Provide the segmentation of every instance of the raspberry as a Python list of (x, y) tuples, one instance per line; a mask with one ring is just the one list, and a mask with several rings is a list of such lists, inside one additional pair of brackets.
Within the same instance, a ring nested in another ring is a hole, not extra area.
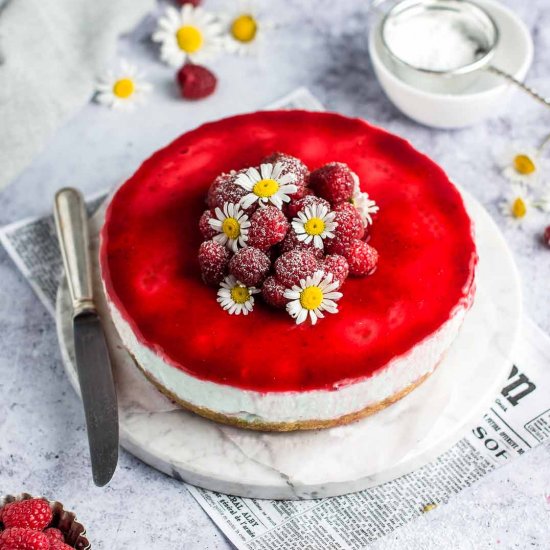
[(196, 100), (204, 98), (212, 94), (215, 90), (217, 83), (217, 78), (210, 70), (203, 66), (191, 63), (187, 63), (177, 72), (177, 80), (180, 86), (182, 97), (192, 100)]
[(246, 247), (234, 254), (229, 263), (229, 271), (239, 281), (248, 286), (258, 286), (266, 277), (269, 271), (271, 264), (269, 257), (259, 249), (251, 247)]
[(203, 242), (200, 246), (198, 257), (199, 262), (203, 279), (206, 284), (217, 286), (223, 279), (227, 273), (228, 264), (230, 259), (230, 252), (222, 245), (215, 241), (212, 240)]
[(269, 304), (275, 307), (283, 308), (286, 306), (287, 300), (284, 296), (284, 294), (286, 287), (282, 284), (274, 277), (270, 275), (264, 282), (262, 288), (262, 295), (265, 301)]
[(339, 237), (335, 236), (334, 238), (325, 240), (325, 249), (328, 254), (334, 254), (343, 256), (347, 258), (347, 252), (349, 247), (352, 240), (344, 237)]
[(183, 5), (182, 6), (186, 4), (190, 4), (195, 7), (199, 6), (200, 5), (202, 0), (178, 0), (179, 4)]
[(549, 226), (544, 230), (543, 237), (543, 241), (549, 248), (550, 246), (550, 226)]
[(73, 547), (66, 544), (63, 541), (57, 540), (53, 541), (50, 541), (50, 545), (49, 549), (52, 550), (74, 550)]
[[(247, 192), (244, 188), (236, 184), (235, 181), (239, 174), (243, 172), (242, 170), (231, 174), (226, 174), (215, 179), (208, 193), (208, 205), (212, 210), (218, 207), (222, 209), (225, 203), (229, 203), (238, 204)], [(255, 203), (244, 211), (250, 216), (257, 208), (257, 204)]]
[(0, 533), (0, 550), (50, 550), (50, 542), (47, 536), (43, 533), (33, 529), (18, 527), (11, 527)]
[(58, 529), (56, 528), (49, 528), (45, 529), (44, 533), (48, 538), (50, 540), (50, 544), (52, 544), (56, 541), (59, 541), (64, 542), (64, 536), (62, 532)]
[(320, 262), (320, 267), (325, 273), (329, 273), (333, 275), (333, 280), (338, 281), (340, 286), (343, 284), (349, 273), (349, 266), (348, 262), (344, 256), (334, 254), (332, 255), (327, 255), (324, 260), (325, 261)]
[(214, 218), (211, 211), (207, 209), (203, 213), (199, 221), (199, 228), (202, 235), (204, 239), (208, 240), (215, 236), (218, 232), (210, 225), (209, 221)]
[(354, 187), (354, 181), (351, 170), (346, 164), (334, 162), (325, 165), (310, 173), (310, 185), (316, 194), (327, 200), (334, 205), (351, 199)]
[(51, 522), (53, 515), (50, 506), (45, 500), (39, 499), (30, 499), (12, 503), (3, 509), (1, 518), (5, 528), (17, 527), (34, 529), (40, 531), (44, 529)]
[[(315, 247), (313, 241), (307, 244), (304, 242), (299, 240), (292, 226), (287, 233), (281, 247), (282, 252), (288, 252), (292, 250), (304, 250), (308, 251), (312, 253), (318, 258), (322, 258), (324, 255), (323, 249)], [(328, 239), (325, 241), (329, 241), (332, 239)]]
[(263, 251), (267, 250), (272, 246), (282, 241), (287, 233), (289, 226), (288, 222), (282, 211), (273, 206), (268, 206), (263, 208), (259, 208), (252, 216), (250, 220), (251, 223), (248, 234), (248, 245), (252, 247), (258, 248)]
[(296, 177), (294, 184), (301, 188), (305, 188), (308, 183), (308, 175), (309, 171), (307, 167), (300, 159), (284, 153), (276, 152), (263, 159), (261, 163), (270, 163), (275, 164), (279, 162), (283, 164), (284, 166), (282, 173), (283, 175), (289, 173), (294, 174)]
[(349, 202), (345, 202), (337, 205), (334, 209), (336, 213), (335, 220), (338, 224), (335, 231), (335, 237), (343, 239), (351, 239), (355, 238), (360, 239), (364, 236), (364, 226), (360, 215), (356, 208)]
[(345, 256), (348, 261), (350, 275), (360, 276), (369, 275), (373, 273), (377, 266), (378, 260), (378, 254), (377, 250), (363, 241), (354, 238), (349, 244)]
[(298, 212), (304, 210), (307, 206), (322, 205), (326, 206), (330, 211), (330, 204), (324, 199), (320, 197), (313, 195), (308, 195), (300, 199), (291, 201), (287, 208), (287, 214), (289, 218), (293, 218), (297, 216)]
[(223, 187), (229, 182), (233, 181), (233, 174), (227, 173), (222, 173), (214, 179), (208, 190), (207, 197), (207, 204), (211, 210), (218, 206), (223, 206), (223, 201), (220, 196), (222, 192)]
[(305, 250), (292, 250), (281, 255), (274, 264), (277, 280), (288, 288), (299, 283), (300, 279), (302, 279), (313, 274), (317, 268), (317, 259), (313, 253)]

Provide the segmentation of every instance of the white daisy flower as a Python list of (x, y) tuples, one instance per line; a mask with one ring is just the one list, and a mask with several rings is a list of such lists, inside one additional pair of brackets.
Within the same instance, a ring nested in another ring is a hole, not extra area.
[(222, 16), (223, 24), (226, 34), (226, 44), (229, 51), (242, 55), (253, 54), (258, 53), (258, 47), (262, 39), (266, 28), (273, 26), (264, 20), (259, 12), (257, 4), (248, 0), (242, 0), (237, 8), (226, 15)]
[(291, 289), (287, 289), (284, 293), (284, 297), (290, 300), (287, 304), (286, 308), (289, 314), (296, 320), (296, 324), (301, 324), (306, 320), (309, 314), (312, 324), (315, 325), (318, 319), (324, 317), (323, 311), (330, 313), (338, 313), (338, 307), (336, 303), (344, 294), (336, 291), (339, 285), (338, 281), (333, 281), (332, 273), (327, 275), (322, 271), (317, 271), (313, 275), (301, 280), (299, 285), (294, 285)]
[(532, 198), (524, 186), (520, 184), (516, 183), (511, 185), (504, 198), (499, 204), (502, 214), (508, 218), (510, 222), (516, 225), (521, 226), (529, 215), (534, 205)]
[(545, 192), (534, 201), (534, 205), (538, 208), (544, 212), (550, 213), (550, 190), (546, 190)]
[(194, 7), (187, 2), (180, 10), (170, 6), (166, 8), (165, 15), (158, 20), (157, 29), (152, 36), (152, 40), (161, 44), (161, 59), (169, 65), (178, 68), (188, 60), (195, 63), (199, 63), (212, 57), (223, 47), (222, 27), (215, 15), (208, 12), (199, 7)]
[(113, 108), (130, 109), (134, 108), (136, 104), (143, 101), (148, 93), (152, 90), (152, 86), (143, 79), (143, 74), (134, 66), (122, 59), (116, 71), (109, 71), (99, 79), (96, 89), (95, 101), (103, 105)]
[(371, 200), (368, 193), (361, 191), (359, 178), (356, 174), (352, 172), (352, 176), (354, 181), (354, 188), (351, 202), (357, 209), (362, 219), (364, 227), (367, 227), (368, 225), (373, 223), (372, 214), (376, 214), (379, 210), (379, 208), (374, 200)]
[(294, 193), (299, 189), (293, 183), (296, 179), (296, 175), (289, 173), (282, 175), (284, 164), (278, 161), (276, 164), (267, 163), (260, 166), (260, 171), (252, 167), (239, 175), (236, 180), (236, 183), (245, 189), (250, 192), (241, 199), (240, 204), (244, 210), (248, 208), (257, 201), (264, 206), (269, 202), (278, 208), (281, 209), (284, 202), (290, 202), (290, 195)]
[(514, 143), (505, 150), (500, 161), (500, 166), (502, 170), (502, 174), (509, 180), (531, 186), (537, 185), (541, 179), (543, 164), (541, 157), (541, 150), (534, 147), (527, 147)]
[(248, 237), (248, 229), (251, 225), (248, 217), (237, 204), (225, 203), (222, 210), (217, 206), (214, 211), (216, 218), (209, 219), (209, 225), (219, 233), (212, 238), (236, 253), (239, 248), (245, 248)]
[(339, 224), (334, 221), (336, 212), (329, 212), (327, 205), (315, 204), (314, 205), (305, 207), (302, 211), (298, 212), (297, 216), (292, 220), (292, 226), (299, 241), (303, 241), (306, 245), (312, 242), (316, 248), (323, 249), (324, 245), (323, 240), (329, 238), (334, 238), (334, 231)]
[(217, 300), (223, 309), (229, 312), (229, 314), (241, 314), (246, 315), (253, 311), (254, 301), (253, 295), (261, 291), (253, 287), (248, 287), (237, 280), (234, 276), (230, 275), (222, 282), (217, 294)]

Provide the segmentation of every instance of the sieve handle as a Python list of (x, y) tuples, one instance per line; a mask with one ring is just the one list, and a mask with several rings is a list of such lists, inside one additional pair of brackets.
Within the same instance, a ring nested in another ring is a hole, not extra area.
[(487, 70), (492, 73), (507, 80), (520, 88), (527, 93), (532, 97), (541, 103), (550, 108), (550, 98), (545, 98), (540, 94), (533, 88), (517, 79), (510, 74), (494, 66), (490, 65)]

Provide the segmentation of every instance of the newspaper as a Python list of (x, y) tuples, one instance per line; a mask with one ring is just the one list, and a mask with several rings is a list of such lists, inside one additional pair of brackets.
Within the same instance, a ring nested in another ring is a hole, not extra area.
[[(382, 485), (349, 495), (308, 501), (272, 501), (234, 497), (187, 485), (189, 491), (236, 548), (252, 550), (333, 549), (361, 549), (438, 505), (446, 503), (450, 498), (501, 465), (518, 457), (550, 437), (550, 339), (531, 320), (524, 318), (522, 328), (523, 334), (515, 351), (508, 380), (486, 414), (476, 422), (461, 440), (435, 460), (414, 472)], [(61, 262), (52, 215), (44, 218), (24, 220), (0, 229), (0, 240), (17, 266), (32, 286), (45, 306), (53, 315)], [(323, 106), (305, 89), (299, 89), (270, 107), (321, 110)], [(105, 193), (88, 201), (89, 213), (93, 212), (104, 198)], [(550, 515), (550, 495), (543, 496)]]

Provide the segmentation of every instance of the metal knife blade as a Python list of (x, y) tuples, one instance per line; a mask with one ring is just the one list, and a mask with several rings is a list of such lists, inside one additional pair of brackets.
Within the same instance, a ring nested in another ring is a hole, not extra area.
[(108, 348), (102, 326), (94, 302), (87, 219), (83, 197), (77, 189), (65, 188), (56, 193), (54, 210), (57, 232), (73, 309), (73, 322), (75, 351), (78, 375), (86, 419), (93, 477), (95, 485), (102, 486), (109, 482), (116, 468), (118, 457), (118, 439), (119, 433), (117, 399)]
[(76, 361), (82, 399), (84, 406), (94, 483), (98, 486), (104, 486), (109, 482), (115, 471), (118, 459), (118, 451), (119, 433), (117, 400), (108, 349), (100, 319), (96, 313), (91, 312), (78, 314), (73, 322)]

